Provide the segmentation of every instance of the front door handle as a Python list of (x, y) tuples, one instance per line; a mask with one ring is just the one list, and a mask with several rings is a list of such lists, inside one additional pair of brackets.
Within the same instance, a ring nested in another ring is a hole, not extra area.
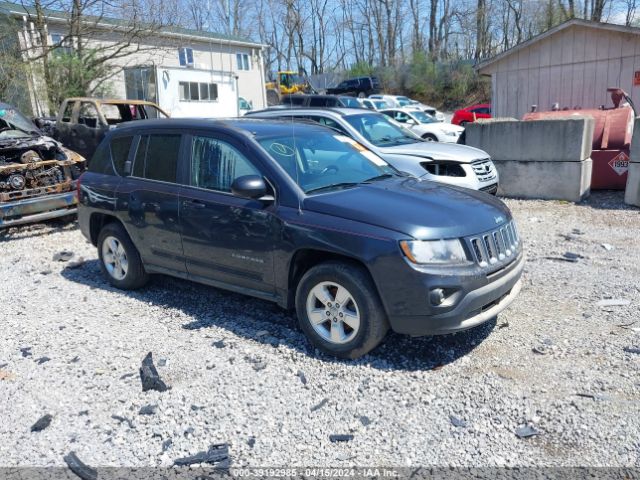
[(146, 210), (154, 211), (155, 212), (159, 212), (161, 208), (160, 204), (156, 202), (144, 202), (142, 207)]
[(182, 204), (184, 208), (196, 208), (200, 209), (206, 207), (206, 204), (201, 201), (197, 200), (183, 200)]

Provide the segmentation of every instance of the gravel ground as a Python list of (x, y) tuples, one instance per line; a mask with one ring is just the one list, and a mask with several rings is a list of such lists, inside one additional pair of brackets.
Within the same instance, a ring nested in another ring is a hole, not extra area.
[[(63, 466), (63, 456), (73, 450), (85, 463), (95, 466), (169, 466), (175, 459), (206, 450), (212, 444), (228, 442), (232, 466), (615, 466), (640, 467), (640, 211), (623, 205), (621, 193), (597, 193), (584, 203), (506, 200), (517, 219), (528, 255), (523, 292), (508, 310), (485, 326), (453, 336), (414, 338), (390, 335), (382, 347), (358, 361), (339, 361), (314, 353), (296, 327), (294, 318), (273, 304), (166, 277), (156, 277), (146, 289), (131, 293), (114, 290), (100, 275), (95, 248), (86, 242), (74, 224), (46, 224), (11, 230), (0, 235), (0, 269), (3, 275), (0, 365), (0, 466)], [(142, 391), (138, 370), (147, 352), (151, 352), (168, 392)], [(53, 416), (50, 425), (40, 432), (31, 432), (32, 425), (45, 414)], [(64, 249), (75, 253), (68, 263), (51, 259)], [(515, 432), (528, 425), (539, 435), (520, 439)], [(598, 306), (603, 299), (627, 300), (628, 305)], [(348, 442), (330, 442), (331, 434), (353, 434)], [(580, 255), (573, 263), (562, 256), (568, 252)]]

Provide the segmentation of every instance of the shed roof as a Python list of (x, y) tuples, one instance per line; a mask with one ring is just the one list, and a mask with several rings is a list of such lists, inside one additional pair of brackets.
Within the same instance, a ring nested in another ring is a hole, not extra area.
[(533, 44), (553, 35), (563, 30), (577, 26), (585, 27), (590, 29), (599, 30), (604, 30), (629, 34), (640, 35), (640, 28), (634, 27), (629, 27), (622, 25), (602, 22), (598, 22), (575, 18), (566, 21), (542, 33), (503, 52), (488, 59), (482, 61), (475, 66), (475, 69), (482, 74), (484, 69), (493, 64), (523, 49), (527, 48)]

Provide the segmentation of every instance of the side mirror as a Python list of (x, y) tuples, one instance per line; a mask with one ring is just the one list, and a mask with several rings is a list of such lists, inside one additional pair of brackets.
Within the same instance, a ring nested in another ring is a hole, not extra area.
[(265, 196), (267, 191), (267, 187), (263, 178), (257, 175), (247, 175), (236, 178), (231, 185), (231, 191), (233, 195), (243, 198), (252, 199), (258, 199)]

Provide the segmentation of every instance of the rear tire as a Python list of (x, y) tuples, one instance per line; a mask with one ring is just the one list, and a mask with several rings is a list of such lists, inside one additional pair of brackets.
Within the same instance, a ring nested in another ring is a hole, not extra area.
[(138, 251), (131, 240), (123, 226), (119, 223), (112, 222), (104, 226), (99, 233), (97, 244), (101, 270), (112, 285), (120, 289), (131, 290), (144, 286), (148, 280), (148, 275), (145, 270)]
[(337, 261), (330, 261), (316, 266), (307, 271), (298, 284), (296, 294), (296, 308), (299, 325), (313, 345), (323, 352), (336, 357), (354, 359), (366, 354), (378, 346), (385, 336), (389, 328), (387, 317), (374, 284), (366, 270), (357, 264)]

